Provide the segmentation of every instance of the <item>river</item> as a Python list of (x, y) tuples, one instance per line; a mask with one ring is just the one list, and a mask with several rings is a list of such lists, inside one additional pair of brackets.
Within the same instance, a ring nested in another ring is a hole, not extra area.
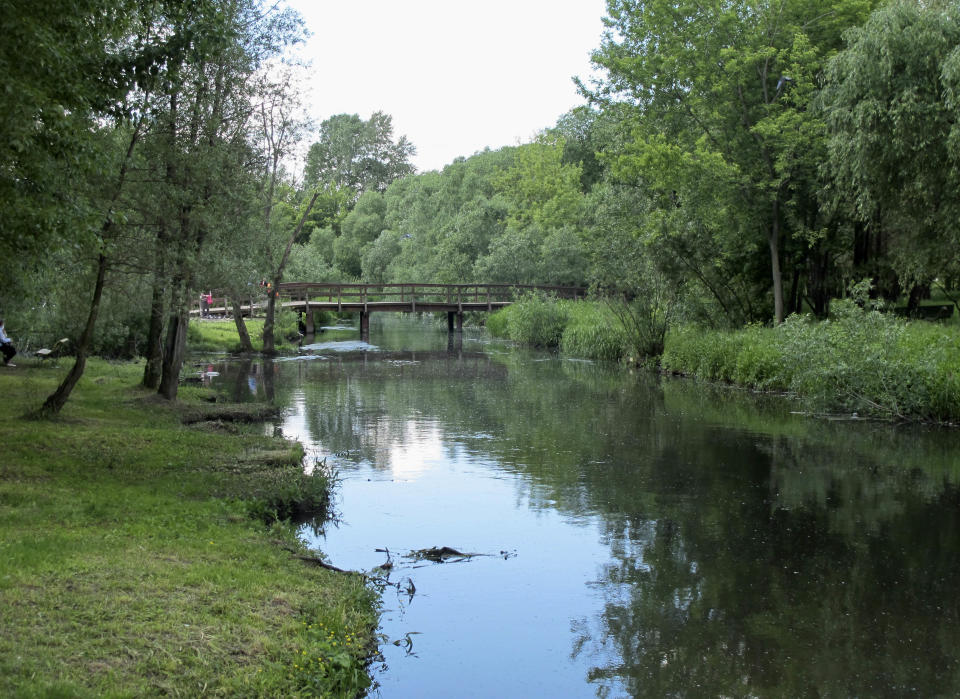
[[(356, 330), (329, 330), (313, 339), (300, 358), (230, 365), (214, 381), (243, 399), (274, 398), (289, 406), (280, 428), (339, 473), (335, 523), (303, 527), (304, 538), (338, 567), (369, 571), (390, 559), (389, 586), (384, 588), (381, 626), (383, 659), (371, 668), (381, 697), (960, 696), (960, 433), (953, 430), (807, 417), (789, 400), (513, 348), (470, 329), (455, 343), (441, 326), (411, 318), (374, 316), (369, 343), (360, 342)], [(409, 557), (413, 551), (442, 546), (480, 555), (437, 562)]]

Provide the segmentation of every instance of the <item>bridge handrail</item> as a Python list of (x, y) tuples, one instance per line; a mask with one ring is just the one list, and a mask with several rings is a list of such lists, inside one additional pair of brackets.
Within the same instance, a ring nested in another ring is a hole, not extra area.
[(373, 297), (399, 297), (402, 302), (414, 299), (421, 300), (425, 297), (444, 297), (447, 302), (455, 300), (469, 302), (471, 296), (475, 302), (510, 299), (519, 291), (540, 291), (566, 298), (583, 298), (588, 290), (578, 287), (550, 285), (506, 284), (502, 283), (494, 284), (386, 283), (336, 283), (314, 282), (283, 282), (278, 287), (278, 293), (289, 298), (305, 298), (309, 296), (327, 296), (329, 300), (340, 300), (358, 298), (365, 302)]

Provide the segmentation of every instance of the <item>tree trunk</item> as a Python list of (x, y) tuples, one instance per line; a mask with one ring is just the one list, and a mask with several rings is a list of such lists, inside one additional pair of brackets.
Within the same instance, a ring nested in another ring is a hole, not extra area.
[(164, 355), (162, 365), (162, 375), (158, 393), (169, 401), (176, 398), (179, 385), (179, 377), (185, 349), (188, 323), (188, 314), (183, 311), (182, 304), (178, 304), (172, 312), (168, 321), (167, 337), (164, 349)]
[(285, 268), (293, 244), (300, 234), (306, 219), (320, 194), (320, 190), (316, 190), (302, 215), (294, 232), (288, 240), (283, 254), (274, 276), (273, 287), (268, 296), (263, 332), (263, 354), (272, 355), (276, 353), (274, 340), (275, 306), (276, 297), (279, 293), (279, 285), (282, 281)]
[(773, 216), (768, 240), (770, 249), (773, 290), (774, 296), (774, 319), (776, 324), (781, 324), (784, 319), (784, 307), (782, 274), (780, 264), (779, 245), (780, 233), (779, 210), (779, 201), (775, 200), (773, 206)]
[(801, 308), (800, 282), (801, 276), (801, 270), (799, 265), (796, 265), (793, 272), (789, 297), (789, 302), (785, 312), (786, 316), (800, 312)]
[(162, 372), (163, 350), (163, 335), (165, 290), (164, 286), (166, 273), (163, 252), (163, 235), (161, 226), (161, 234), (158, 238), (156, 268), (154, 274), (153, 287), (150, 311), (150, 323), (148, 333), (146, 352), (146, 364), (142, 381), (144, 387), (156, 390), (160, 383)]
[(265, 311), (265, 318), (262, 332), (263, 354), (268, 356), (276, 353), (274, 336), (275, 314), (275, 302), (276, 296), (279, 292), (278, 285), (282, 279), (282, 268), (279, 274), (275, 277), (272, 288), (268, 289)]
[(92, 339), (104, 287), (106, 268), (106, 255), (101, 252), (98, 258), (98, 264), (97, 277), (90, 309), (85, 327), (77, 344), (75, 361), (73, 366), (55, 392), (48, 397), (38, 412), (43, 417), (54, 415), (60, 412), (84, 372), (87, 355)]
[(241, 351), (246, 354), (253, 353), (253, 349), (250, 337), (241, 310), (242, 301), (240, 299), (239, 295), (231, 295), (230, 300), (234, 319), (241, 345)]

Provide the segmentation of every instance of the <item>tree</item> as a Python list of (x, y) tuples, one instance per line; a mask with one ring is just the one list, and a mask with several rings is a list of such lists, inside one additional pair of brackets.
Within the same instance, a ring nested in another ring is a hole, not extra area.
[(908, 285), (928, 284), (937, 275), (956, 275), (960, 270), (960, 247), (955, 225), (960, 215), (960, 59), (960, 8), (954, 3), (895, 2), (874, 12), (862, 27), (850, 30), (846, 36), (848, 45), (829, 65), (828, 83), (820, 101), (830, 128), (829, 155), (838, 190), (846, 193), (864, 227), (887, 240), (885, 245), (897, 277)]
[(412, 173), (416, 170), (408, 160), (416, 153), (415, 148), (403, 135), (394, 143), (391, 116), (377, 111), (366, 122), (357, 115), (340, 114), (330, 117), (321, 124), (319, 140), (311, 146), (308, 152), (304, 176), (307, 186), (328, 183), (335, 185), (337, 189), (345, 189), (354, 192), (354, 198), (367, 191), (383, 192), (393, 180)]
[(13, 299), (27, 297), (27, 291), (19, 286), (25, 278), (23, 271), (42, 261), (46, 249), (95, 233), (102, 223), (102, 213), (84, 185), (109, 161), (112, 143), (100, 137), (99, 118), (112, 122), (125, 111), (126, 97), (136, 82), (163, 60), (165, 44), (130, 40), (139, 16), (135, 3), (122, 0), (54, 0), (42, 4), (25, 0), (10, 0), (0, 5), (0, 21), (5, 35), (0, 48), (0, 206), (4, 212), (0, 236), (0, 275), (4, 280), (2, 297), (8, 310)]
[[(608, 155), (623, 169), (639, 174), (644, 159), (662, 162), (671, 154), (682, 154), (692, 169), (684, 174), (671, 167), (671, 177), (682, 176), (693, 185), (705, 162), (714, 171), (722, 165), (736, 192), (736, 201), (726, 202), (727, 236), (749, 249), (761, 243), (767, 248), (769, 277), (776, 323), (785, 316), (783, 246), (808, 234), (802, 227), (803, 217), (794, 216), (798, 190), (809, 186), (823, 149), (823, 124), (809, 108), (827, 59), (840, 47), (841, 30), (860, 23), (874, 3), (869, 0), (798, 1), (746, 0), (705, 5), (693, 0), (611, 0), (608, 4), (608, 29), (600, 49), (593, 54), (594, 63), (608, 74), (591, 90), (583, 89), (601, 108), (627, 114), (630, 126), (629, 150)], [(674, 188), (653, 169), (642, 170), (647, 186), (669, 196)], [(688, 211), (690, 220), (712, 219), (711, 211)], [(689, 209), (688, 202), (677, 200), (671, 205)]]

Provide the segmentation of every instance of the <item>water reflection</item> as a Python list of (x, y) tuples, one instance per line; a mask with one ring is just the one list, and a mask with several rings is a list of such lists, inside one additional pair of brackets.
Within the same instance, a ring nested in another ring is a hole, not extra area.
[(284, 431), (298, 435), (338, 465), (344, 477), (341, 528), (316, 541), (338, 565), (369, 569), (384, 562), (378, 547), (400, 552), (422, 546), (449, 544), (479, 551), (517, 550), (517, 558), (395, 569), (396, 579), (414, 581), (418, 594), (405, 602), (388, 598), (383, 629), (393, 639), (416, 631), (416, 659), (386, 647), (389, 671), (378, 678), (388, 696), (489, 695), (623, 696), (706, 695), (749, 696), (958, 695), (958, 598), (953, 588), (960, 572), (960, 473), (956, 432), (852, 422), (825, 423), (794, 415), (783, 400), (625, 372), (615, 367), (496, 350), (470, 337), (451, 349), (445, 334), (373, 326), (377, 352), (327, 352), (319, 361), (237, 364), (212, 380), (226, 390), (247, 390), (251, 370), (267, 396), (292, 407)]

